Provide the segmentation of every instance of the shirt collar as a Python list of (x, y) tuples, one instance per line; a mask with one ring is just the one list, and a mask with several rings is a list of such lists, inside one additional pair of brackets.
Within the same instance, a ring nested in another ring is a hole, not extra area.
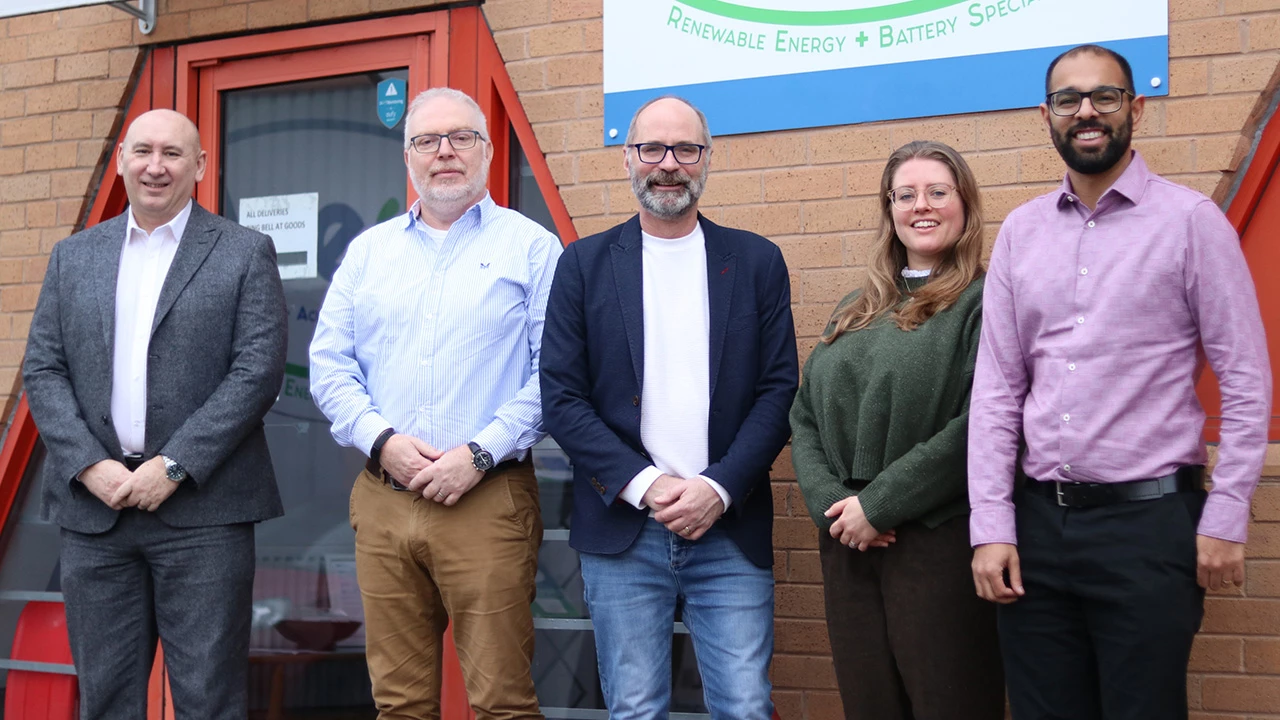
[[(479, 225), (496, 205), (487, 191), (480, 200), (470, 207), (459, 217), (459, 221), (474, 214)], [(411, 206), (405, 216), (405, 230), (413, 229), (417, 223), (422, 222), (419, 215), (419, 211), (421, 204), (421, 199), (417, 199)]]
[[(1139, 204), (1152, 174), (1139, 152), (1131, 149), (1131, 161), (1123, 173), (1103, 195), (1098, 204), (1110, 194), (1115, 193), (1127, 199), (1134, 204)], [(1056, 204), (1060, 208), (1067, 204), (1069, 200), (1073, 201), (1077, 199), (1072, 188), (1069, 175), (1064, 175), (1062, 183), (1056, 192)]]
[[(168, 222), (156, 228), (151, 233), (147, 233), (149, 237), (167, 226), (171, 231), (176, 242), (180, 242), (191, 214), (194, 200), (189, 199), (183, 209)], [(132, 238), (135, 229), (144, 233), (146, 232), (137, 223), (131, 207), (130, 207), (127, 221), (126, 242)]]

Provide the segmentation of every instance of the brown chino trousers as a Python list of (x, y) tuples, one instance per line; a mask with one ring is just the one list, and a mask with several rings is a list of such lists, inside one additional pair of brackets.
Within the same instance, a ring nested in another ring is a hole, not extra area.
[(450, 619), (470, 704), (480, 720), (542, 719), (531, 675), (534, 639), (531, 603), (534, 599), (537, 557), (543, 533), (536, 480), (530, 462), (490, 472), (452, 508), (426, 499), (416, 493), (396, 490), (365, 470), (357, 477), (350, 501), (350, 522), (356, 534), (356, 564), (365, 617), (368, 664), (379, 720), (423, 720), (440, 718), (442, 638)]

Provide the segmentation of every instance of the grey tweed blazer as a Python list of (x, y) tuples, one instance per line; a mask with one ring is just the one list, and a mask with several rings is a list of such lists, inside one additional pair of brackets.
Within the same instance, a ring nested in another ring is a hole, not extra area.
[[(158, 299), (149, 347), (144, 458), (162, 454), (177, 460), (191, 475), (157, 511), (159, 518), (175, 528), (259, 521), (283, 514), (262, 421), (281, 388), (286, 355), (287, 312), (273, 244), (267, 237), (194, 206)], [(83, 533), (100, 533), (112, 528), (118, 515), (74, 479), (84, 469), (103, 459), (123, 457), (111, 416), (112, 372), (117, 275), (128, 219), (124, 214), (64, 239), (54, 246), (29, 333), (22, 375), (31, 412), (47, 449), (41, 514), (64, 528)]]

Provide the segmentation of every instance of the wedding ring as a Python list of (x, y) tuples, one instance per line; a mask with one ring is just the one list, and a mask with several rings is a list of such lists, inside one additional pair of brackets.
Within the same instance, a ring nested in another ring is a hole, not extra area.
[(690, 534), (691, 530), (692, 529), (688, 526), (687, 526), (682, 530), (682, 534), (686, 535)]

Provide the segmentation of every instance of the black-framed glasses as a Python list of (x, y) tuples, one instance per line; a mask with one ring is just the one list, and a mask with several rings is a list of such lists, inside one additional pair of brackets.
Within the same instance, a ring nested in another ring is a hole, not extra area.
[(414, 150), (423, 154), (437, 153), (443, 139), (447, 138), (451, 147), (455, 150), (465, 150), (473, 148), (480, 141), (487, 140), (477, 130), (459, 130), (444, 134), (426, 133), (410, 138), (409, 143)]
[[(928, 186), (924, 191), (924, 196), (929, 207), (939, 209), (947, 205), (955, 194), (955, 188), (947, 184), (939, 183)], [(901, 187), (890, 191), (887, 195), (894, 207), (903, 211), (909, 211), (915, 208), (919, 192), (914, 188), (906, 187)]]
[(1084, 92), (1073, 90), (1066, 90), (1050, 93), (1046, 97), (1047, 104), (1053, 114), (1060, 116), (1071, 116), (1078, 112), (1085, 97), (1089, 99), (1095, 111), (1101, 114), (1110, 114), (1119, 110), (1123, 106), (1124, 95), (1134, 96), (1131, 92), (1122, 88), (1103, 86), (1090, 91)]
[(697, 164), (707, 146), (688, 143), (673, 145), (667, 145), (659, 143), (640, 143), (627, 146), (635, 149), (641, 162), (648, 164), (659, 164), (664, 160), (668, 152), (672, 153), (678, 164), (685, 165)]

